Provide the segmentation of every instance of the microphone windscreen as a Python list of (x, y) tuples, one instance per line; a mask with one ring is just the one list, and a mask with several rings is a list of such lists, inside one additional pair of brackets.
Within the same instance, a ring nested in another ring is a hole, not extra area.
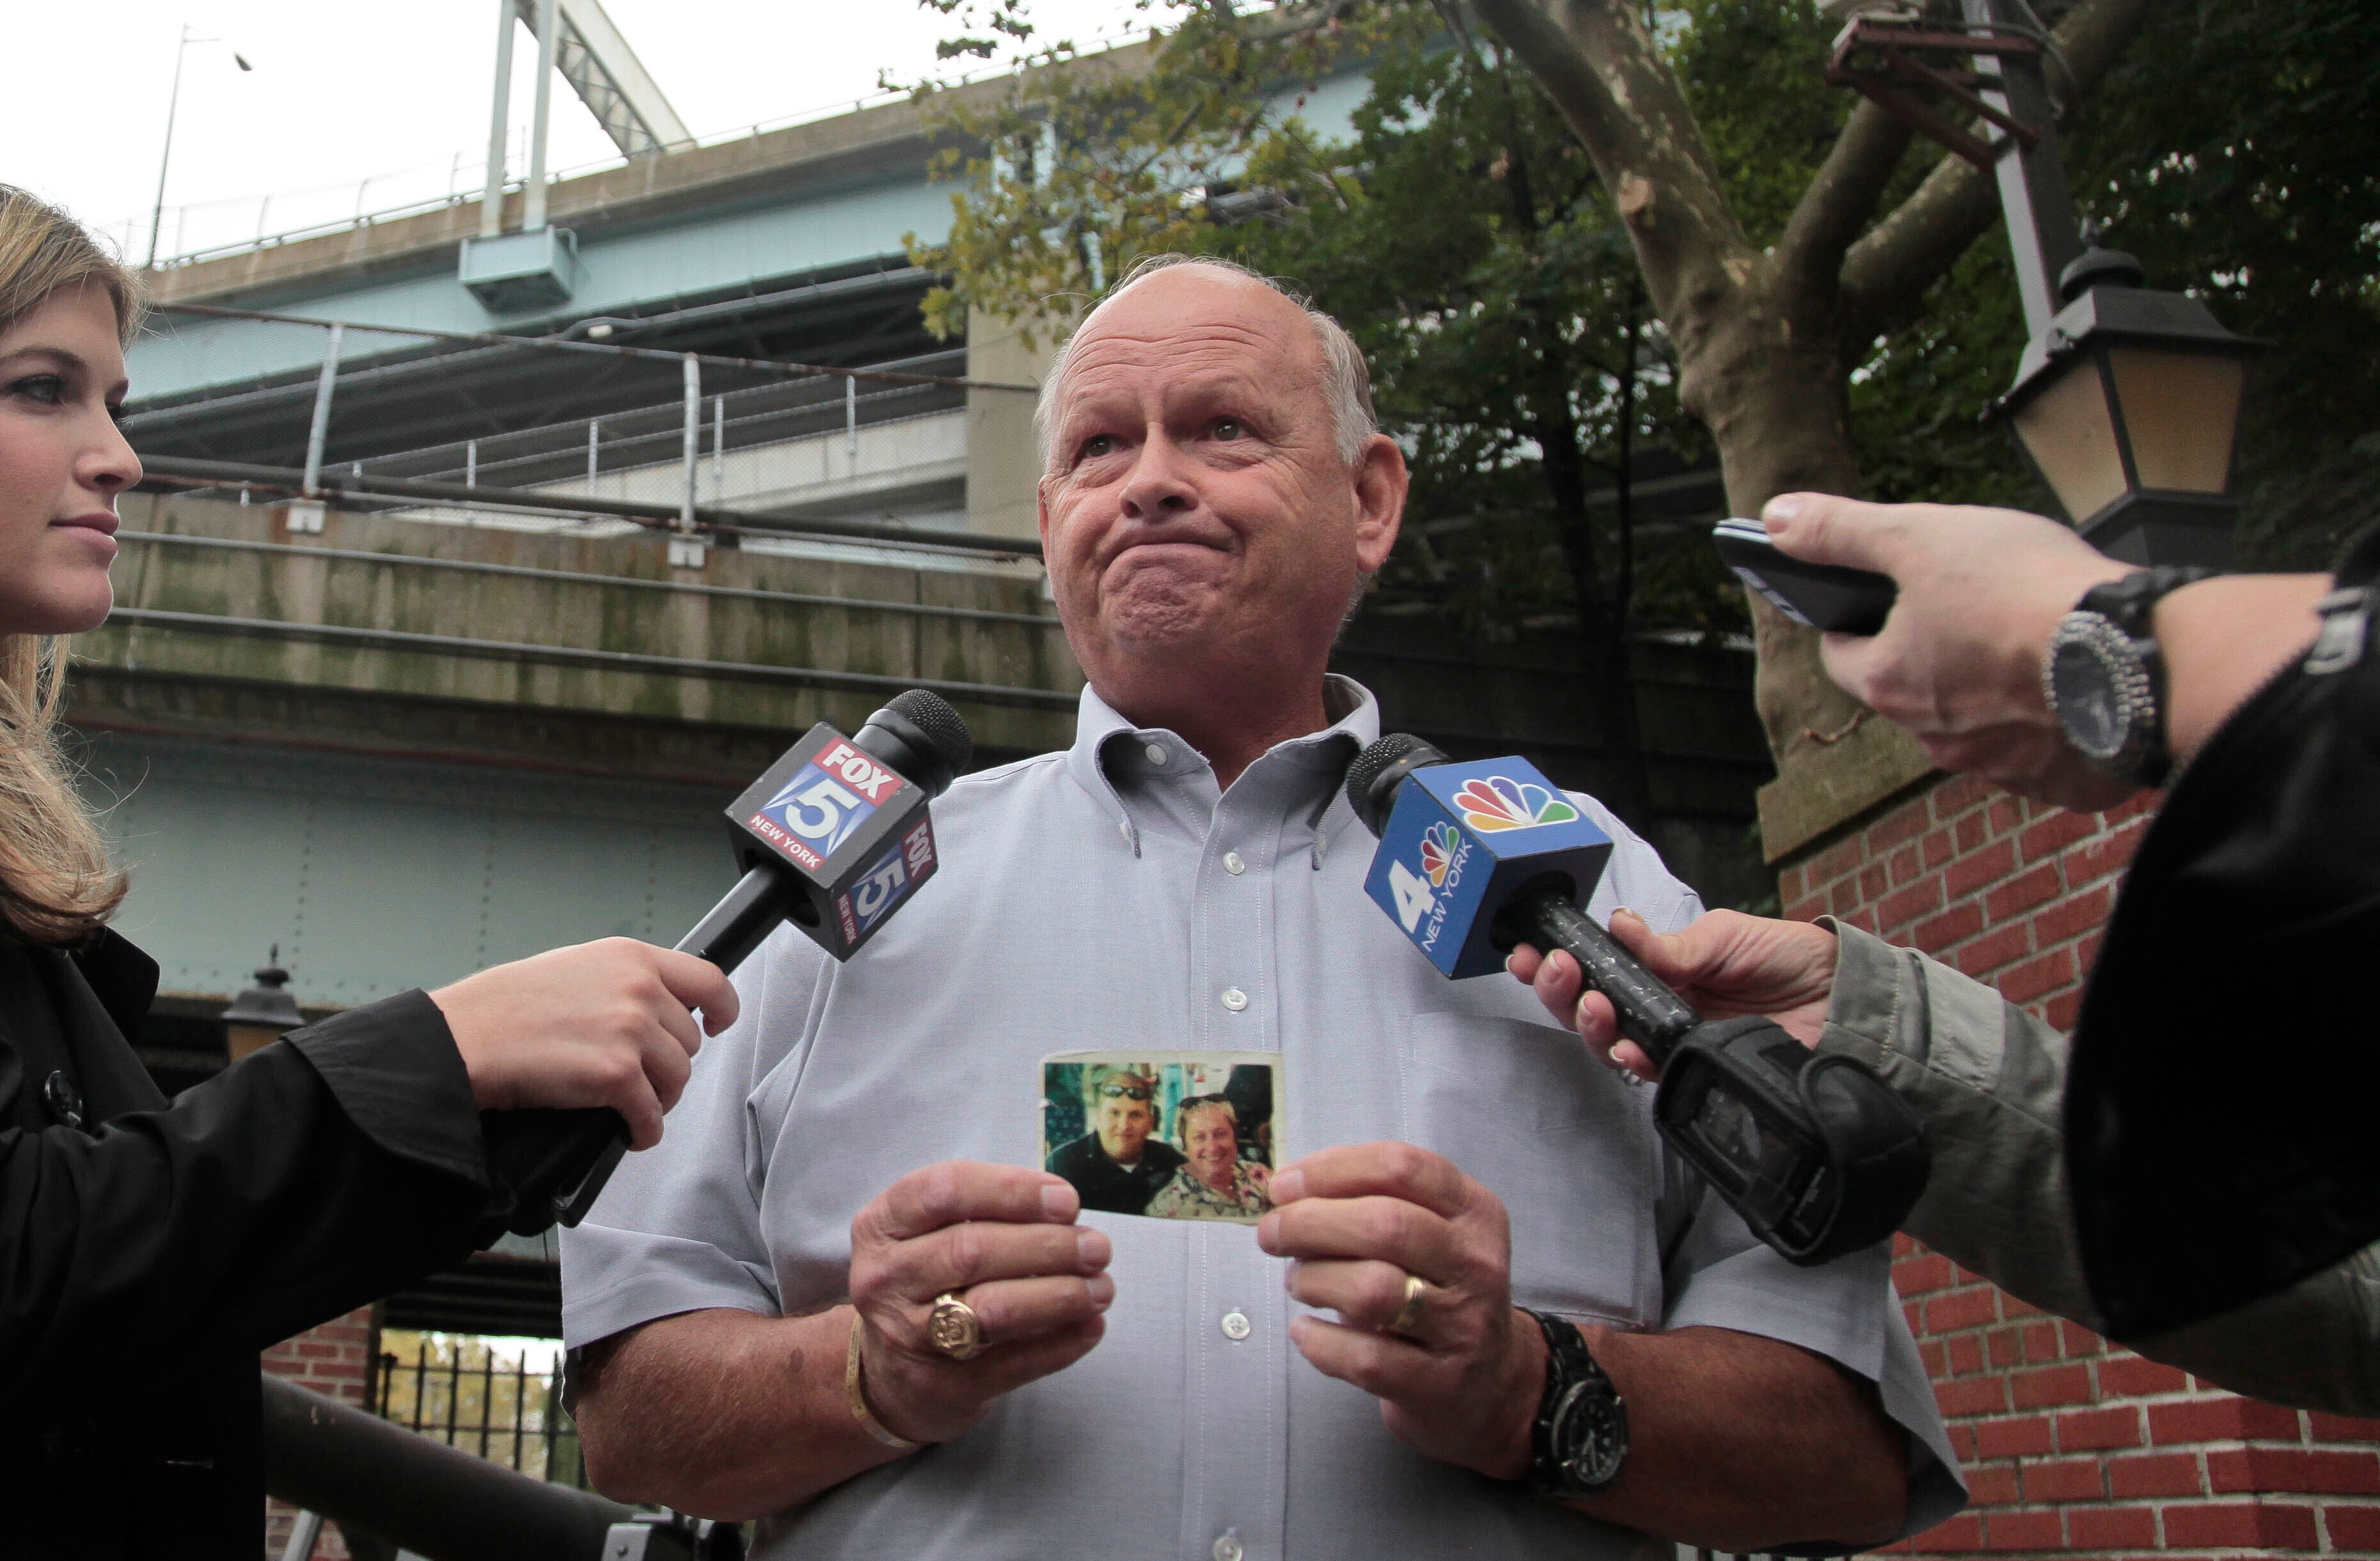
[(910, 689), (894, 697), (886, 708), (911, 721), (925, 736), (953, 775), (964, 772), (972, 759), (972, 739), (962, 717), (944, 698), (927, 689)]
[(1390, 798), (1373, 796), (1373, 788), (1391, 767), (1429, 744), (1411, 733), (1394, 732), (1384, 735), (1361, 752), (1350, 765), (1344, 788), (1352, 809), (1377, 837), (1382, 829)]

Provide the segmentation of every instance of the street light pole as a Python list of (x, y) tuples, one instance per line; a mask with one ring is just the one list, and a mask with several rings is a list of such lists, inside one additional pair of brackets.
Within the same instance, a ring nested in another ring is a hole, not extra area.
[(181, 30), (169, 102), (169, 109), (155, 201), (152, 210), (152, 219), (148, 255), (144, 269), (153, 270), (156, 263), (162, 223), (162, 212), (178, 100), (178, 91), (183, 64), (190, 36), (188, 23), (183, 23)]
[[(188, 45), (192, 42), (214, 42), (223, 40), (192, 35), (186, 21), (181, 27), (172, 86), (169, 95), (169, 110), (152, 216), (148, 253), (143, 270), (154, 270), (157, 260), (162, 227), (162, 214), (178, 103), (178, 89)], [(252, 71), (252, 65), (235, 51), (234, 59), (241, 72)]]
[[(1994, 143), (1994, 171), (2006, 221), (2028, 334), (2040, 335), (2062, 306), (2059, 276), (2082, 252), (2079, 229), (2060, 162), (2054, 110), (2038, 54), (2011, 54), (1976, 57), (1976, 96), (2033, 132), (2027, 139), (2002, 133)], [(1970, 24), (1999, 33), (2032, 30), (2010, 0), (1961, 0), (1962, 15)]]

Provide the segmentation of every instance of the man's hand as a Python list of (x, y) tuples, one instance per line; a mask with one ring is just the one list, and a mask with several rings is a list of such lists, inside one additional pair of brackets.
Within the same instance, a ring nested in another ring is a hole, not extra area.
[[(949, 1161), (924, 1168), (899, 1180), (854, 1218), (850, 1292), (865, 1326), (861, 1345), (865, 1390), (873, 1411), (888, 1429), (912, 1441), (939, 1442), (958, 1435), (980, 1420), (999, 1396), (1075, 1362), (1099, 1342), (1115, 1283), (1105, 1272), (1112, 1246), (1105, 1233), (1075, 1224), (1080, 1198), (1062, 1179), (1041, 1171), (978, 1162)], [(981, 1353), (967, 1361), (953, 1360), (930, 1345), (926, 1325), (937, 1297), (955, 1292), (978, 1314), (986, 1344)]]
[(627, 1121), (633, 1148), (644, 1149), (660, 1141), (662, 1117), (682, 1093), (705, 1030), (715, 1035), (737, 1017), (737, 998), (726, 976), (707, 961), (622, 937), (553, 950), (482, 971), (429, 995), (444, 1016), (465, 1065), (477, 1104), (484, 1109), (609, 1107)]
[(2136, 789), (2094, 766), (2067, 743), (2042, 691), (2042, 671), (2048, 642), (2058, 623), (2092, 587), (2132, 573), (2132, 567), (2097, 552), (2068, 527), (2042, 517), (2008, 510), (1932, 505), (1882, 505), (1802, 492), (1771, 499), (1762, 516), (1774, 543), (1794, 558), (1884, 573), (1896, 580), (1900, 596), (1881, 632), (1871, 637), (1828, 633), (1821, 647), (1827, 671), (1840, 687), (1907, 730), (1943, 768), (1976, 774), (2036, 799), (2083, 810), (2111, 806)]
[[(1658, 934), (1633, 912), (1622, 907), (1612, 914), (1609, 928), (1618, 941), (1707, 1019), (1756, 1014), (1772, 1020), (1810, 1047), (1817, 1045), (1828, 1010), (1837, 959), (1836, 936), (1810, 924), (1752, 916), (1731, 911), (1712, 911), (1675, 934)], [(1576, 960), (1561, 950), (1544, 957), (1531, 945), (1522, 944), (1509, 956), (1507, 969), (1529, 986), (1557, 1021), (1576, 1030), (1599, 1059), (1651, 1082), (1660, 1073), (1638, 1045), (1619, 1036), (1613, 1007), (1602, 993), (1584, 988)]]
[[(1270, 1189), (1276, 1207), (1257, 1224), (1258, 1243), (1267, 1252), (1292, 1258), (1287, 1286), (1298, 1301), (1339, 1313), (1341, 1324), (1301, 1315), (1291, 1324), (1293, 1341), (1313, 1366), (1377, 1397), (1390, 1432), (1426, 1456), (1504, 1480), (1520, 1476), (1530, 1460), (1530, 1430), (1543, 1386), (1545, 1342), (1536, 1325), (1514, 1311), (1510, 1292), (1510, 1223), (1500, 1199), (1441, 1156), (1399, 1142), (1320, 1150), (1274, 1173)], [(1425, 1283), (1419, 1314), (1402, 1333), (1388, 1329), (1405, 1304), (1408, 1276)]]

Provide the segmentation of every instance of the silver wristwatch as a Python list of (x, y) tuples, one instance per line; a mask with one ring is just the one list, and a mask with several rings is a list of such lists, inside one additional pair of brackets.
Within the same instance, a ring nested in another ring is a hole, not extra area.
[(2149, 626), (2154, 606), (2165, 594), (2213, 573), (2204, 569), (2167, 566), (2140, 571), (2093, 588), (2059, 623), (2046, 650), (2043, 672), (2045, 696), (2069, 743), (2097, 767), (2142, 786), (2160, 786), (2171, 773), (2171, 756), (2166, 741), (2163, 659)]

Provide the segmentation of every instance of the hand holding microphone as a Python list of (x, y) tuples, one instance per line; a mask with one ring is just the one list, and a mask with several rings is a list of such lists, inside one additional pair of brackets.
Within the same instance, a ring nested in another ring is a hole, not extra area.
[[(705, 963), (718, 974), (715, 991), (725, 991), (729, 1021), (735, 1001), (724, 978), (783, 922), (790, 921), (839, 961), (850, 958), (938, 866), (928, 805), (972, 759), (972, 743), (962, 718), (944, 699), (926, 690), (909, 689), (869, 717), (854, 737), (819, 722), (726, 810), (730, 834), (744, 877), (666, 958), (674, 979), (656, 978), (674, 995), (703, 979), (690, 973)], [(513, 1206), (500, 1217), (516, 1233), (533, 1234), (556, 1222), (577, 1225), (629, 1147), (650, 1143), (629, 1126), (633, 1119), (604, 1108), (521, 1113), (508, 1124), (501, 1143), (491, 1143), (502, 1180), (516, 1192)], [(656, 1050), (655, 1096), (665, 1107), (684, 1086), (686, 1069)], [(625, 1080), (624, 1062), (620, 1094), (640, 1108), (643, 1098)], [(657, 1018), (668, 1008), (648, 989), (643, 994)], [(705, 1006), (705, 1020), (713, 1035), (726, 1023)], [(690, 1057), (698, 1037), (674, 1031)]]
[(737, 1016), (737, 997), (722, 971), (703, 960), (619, 937), (554, 950), (482, 971), (430, 995), (444, 1015), (481, 1109), (606, 1107), (629, 1125), (634, 1148), (648, 1148), (660, 1138), (662, 1115), (676, 1103), (704, 1034), (716, 1035)]
[(1512, 756), (1457, 766), (1420, 738), (1390, 733), (1366, 750), (1350, 768), (1346, 789), (1353, 810), (1380, 840), (1366, 889), (1442, 974), (1456, 979), (1500, 969), (1505, 954), (1521, 944), (1566, 951), (1611, 1007), (1616, 1029), (1665, 1072), (1653, 1107), (1656, 1128), (1767, 1244), (1797, 1265), (1820, 1263), (1878, 1240), (1895, 1229), (1923, 1191), (1931, 1158), (1921, 1122), (1873, 1073), (1849, 1057), (1813, 1058), (1801, 1042), (1763, 1017), (1706, 1019), (1580, 908), (1611, 852), (1611, 841), (1526, 761)]

